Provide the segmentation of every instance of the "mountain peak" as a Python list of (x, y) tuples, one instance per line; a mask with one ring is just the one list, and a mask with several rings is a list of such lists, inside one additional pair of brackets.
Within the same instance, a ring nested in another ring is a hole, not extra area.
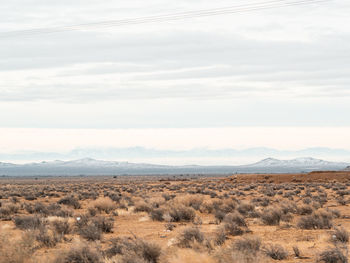
[(98, 160), (89, 157), (85, 157), (87, 158), (83, 158), (74, 160), (72, 161), (79, 162), (87, 162), (96, 161)]
[(251, 165), (255, 166), (269, 166), (278, 164), (282, 161), (281, 160), (273, 158), (269, 157), (271, 158), (267, 158), (260, 161)]
[(253, 164), (250, 166), (257, 167), (273, 167), (273, 166), (277, 167), (281, 166), (282, 167), (288, 167), (286, 166), (293, 167), (308, 167), (315, 166), (319, 167), (328, 166), (334, 166), (343, 165), (343, 163), (330, 162), (310, 157), (300, 157), (295, 159), (287, 160), (281, 160), (273, 158), (267, 158), (263, 160)]

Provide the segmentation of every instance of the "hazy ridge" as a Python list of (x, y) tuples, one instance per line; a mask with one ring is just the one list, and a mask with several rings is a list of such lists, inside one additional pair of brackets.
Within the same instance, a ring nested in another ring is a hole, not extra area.
[(48, 162), (30, 163), (22, 164), (0, 163), (0, 175), (11, 176), (62, 175), (72, 176), (75, 175), (112, 175), (133, 174), (137, 175), (158, 174), (180, 174), (184, 173), (197, 174), (220, 174), (243, 173), (297, 173), (308, 172), (318, 170), (343, 170), (350, 165), (349, 163), (337, 162), (331, 162), (319, 159), (307, 157), (288, 160), (281, 160), (272, 158), (268, 158), (248, 165), (228, 166), (214, 166), (192, 165), (177, 166), (142, 163), (136, 163), (98, 160), (90, 158), (85, 158), (76, 160), (66, 161), (57, 160)]

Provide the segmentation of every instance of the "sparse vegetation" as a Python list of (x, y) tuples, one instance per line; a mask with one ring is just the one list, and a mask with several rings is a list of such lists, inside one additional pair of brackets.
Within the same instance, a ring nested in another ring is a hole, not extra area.
[(307, 259), (311, 262), (347, 262), (347, 248), (349, 241), (348, 227), (350, 176), (350, 172), (348, 177), (341, 177), (330, 182), (328, 177), (323, 181), (314, 175), (238, 175), (234, 177), (218, 178), (198, 178), (192, 175), (153, 177), (137, 177), (131, 182), (129, 177), (73, 178), (27, 179), (14, 179), (0, 178), (0, 263), (32, 263), (36, 262), (59, 263), (73, 262), (124, 263), (176, 263), (181, 262), (236, 263), (271, 262), (275, 260), (289, 262), (291, 258)]

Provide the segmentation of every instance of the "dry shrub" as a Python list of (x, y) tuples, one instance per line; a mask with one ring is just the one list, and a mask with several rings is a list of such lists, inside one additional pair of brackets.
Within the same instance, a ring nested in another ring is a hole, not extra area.
[(24, 198), (26, 199), (24, 200), (32, 201), (38, 199), (32, 194), (27, 194)]
[(263, 251), (266, 255), (275, 260), (282, 260), (287, 258), (288, 257), (288, 253), (281, 245), (275, 244), (269, 244), (264, 247)]
[(243, 235), (244, 234), (244, 230), (238, 225), (234, 222), (226, 222), (225, 224), (224, 222), (223, 229), (224, 229), (226, 234), (229, 235), (235, 236), (239, 235)]
[(41, 228), (38, 231), (34, 231), (38, 233), (35, 233), (35, 235), (36, 240), (42, 245), (40, 246), (49, 247), (55, 247), (57, 243), (61, 240), (60, 236), (56, 235), (58, 234), (56, 233), (51, 230), (49, 230), (45, 227), (39, 227)]
[(108, 218), (101, 216), (100, 217), (96, 217), (91, 219), (92, 224), (96, 226), (101, 232), (106, 233), (113, 233), (114, 219), (112, 218)]
[(340, 197), (336, 199), (337, 203), (344, 206), (348, 204), (347, 203), (349, 202), (349, 200), (345, 200), (344, 197)]
[(172, 222), (179, 222), (183, 221), (187, 222), (192, 221), (195, 219), (196, 215), (195, 211), (193, 208), (187, 207), (180, 205), (176, 205), (178, 206), (173, 206), (169, 211), (169, 215)]
[(154, 209), (150, 212), (150, 216), (152, 220), (157, 221), (162, 221), (165, 219), (163, 218), (165, 210), (161, 208), (156, 208), (158, 209)]
[(346, 229), (342, 228), (337, 228), (333, 231), (331, 240), (334, 242), (348, 243), (349, 241), (349, 233)]
[(121, 199), (117, 206), (117, 208), (121, 209), (125, 209), (127, 212), (129, 208), (128, 207), (128, 202), (126, 200), (122, 199), (122, 201)]
[[(46, 205), (40, 202), (37, 202), (33, 204), (24, 204), (24, 207), (27, 212), (31, 214), (39, 214), (46, 217), (50, 215), (53, 216), (58, 216), (65, 217), (70, 216), (73, 214), (72, 211), (69, 212), (69, 210), (62, 210), (61, 206), (59, 204), (55, 203), (53, 203)], [(70, 215), (65, 215), (66, 213), (70, 213), (69, 214)]]
[(74, 213), (75, 212), (71, 209), (67, 208), (62, 208), (57, 210), (51, 215), (55, 216), (60, 217), (72, 217)]
[(208, 201), (210, 200), (204, 200), (201, 205), (199, 211), (202, 213), (213, 213), (214, 209), (214, 205), (212, 200)]
[(162, 196), (163, 197), (165, 201), (167, 201), (171, 200), (172, 197), (168, 194), (167, 193), (163, 193)]
[(116, 205), (111, 198), (107, 197), (99, 197), (99, 198), (95, 200), (91, 203), (91, 207), (92, 207), (96, 209), (100, 212), (104, 212), (108, 214), (114, 210), (116, 209)]
[(312, 214), (313, 210), (314, 210), (312, 206), (310, 205), (302, 205), (298, 207), (297, 210), (298, 214), (303, 215), (305, 215)]
[(58, 201), (58, 204), (62, 204), (70, 206), (74, 208), (74, 209), (78, 209), (82, 207), (81, 206), (77, 198), (71, 195), (72, 196), (66, 196), (62, 198)]
[(226, 212), (228, 213), (232, 212), (236, 209), (237, 205), (237, 201), (230, 199), (226, 199), (221, 206), (221, 209)]
[(106, 257), (110, 258), (116, 255), (121, 255), (125, 253), (128, 249), (134, 245), (133, 239), (125, 237), (122, 238), (119, 237), (109, 240), (109, 245), (108, 249), (104, 251), (104, 253), (106, 256)]
[(74, 221), (74, 225), (78, 230), (87, 225), (91, 220), (91, 216), (88, 214), (81, 214), (83, 215), (76, 216)]
[(214, 215), (218, 222), (222, 222), (226, 214), (226, 212), (220, 209), (216, 209), (214, 213)]
[(148, 202), (151, 206), (153, 208), (158, 208), (165, 203), (165, 202), (164, 198), (158, 197), (152, 197), (154, 198), (150, 198)]
[(281, 209), (274, 207), (276, 208), (271, 208), (267, 209), (262, 212), (261, 217), (262, 222), (266, 225), (279, 225), (282, 217), (282, 213)]
[(80, 244), (76, 245), (72, 248), (59, 254), (56, 258), (54, 262), (55, 263), (102, 263), (102, 258), (99, 252), (95, 249), (83, 244)]
[(192, 227), (187, 227), (189, 228), (185, 228), (180, 234), (177, 239), (177, 244), (179, 247), (186, 248), (190, 248), (193, 246), (194, 242), (201, 243), (199, 244), (203, 243), (204, 239), (204, 235), (203, 234), (198, 228)]
[(299, 220), (298, 224), (297, 224), (299, 228), (304, 229), (330, 229), (332, 226), (332, 216), (333, 215), (328, 212), (324, 211), (318, 211), (314, 212), (310, 215), (301, 217)]
[[(26, 204), (25, 202), (25, 208), (28, 213), (32, 214), (37, 213), (35, 214), (40, 214), (44, 216), (47, 216), (49, 213), (48, 209), (44, 204), (40, 202), (37, 202), (33, 204)], [(55, 205), (59, 206), (58, 204)]]
[(253, 236), (246, 236), (248, 237), (241, 238), (235, 241), (233, 245), (234, 249), (245, 253), (246, 254), (251, 254), (256, 255), (260, 250), (261, 245), (261, 241), (259, 237)]
[(203, 197), (198, 195), (188, 195), (181, 197), (176, 200), (177, 201), (182, 204), (188, 207), (191, 207), (196, 210), (199, 210), (203, 202)]
[(52, 221), (51, 222), (52, 226), (58, 234), (63, 235), (69, 234), (72, 231), (71, 226), (67, 219), (56, 219)]
[(241, 202), (237, 208), (238, 211), (243, 215), (249, 215), (249, 214), (254, 212), (255, 208), (256, 207), (252, 204), (247, 202), (242, 202), (242, 204)]
[(329, 213), (332, 218), (339, 218), (341, 217), (341, 213), (340, 211), (336, 209), (331, 209), (327, 208), (323, 211), (326, 213)]
[(291, 213), (293, 214), (297, 213), (297, 206), (295, 202), (294, 201), (290, 201), (284, 200), (279, 204), (279, 207), (282, 211), (283, 214)]
[(11, 217), (12, 215), (17, 213), (19, 209), (19, 206), (15, 204), (10, 203), (6, 203), (1, 206), (0, 207), (0, 219), (7, 220), (11, 220)]
[(171, 257), (168, 262), (171, 263), (216, 263), (216, 259), (215, 261), (210, 255), (203, 253), (197, 252), (193, 250), (189, 249), (182, 249), (177, 251), (175, 256)]
[(330, 248), (324, 251), (319, 254), (319, 257), (317, 262), (330, 263), (348, 263), (348, 259), (346, 255), (338, 248)]
[(14, 222), (17, 228), (21, 229), (22, 230), (30, 230), (37, 229), (41, 226), (45, 224), (45, 220), (37, 216), (22, 216), (14, 218)]
[(147, 212), (147, 213), (151, 212), (152, 208), (151, 205), (143, 201), (141, 201), (135, 204), (134, 212)]
[(257, 262), (261, 263), (265, 263), (270, 262), (266, 258), (261, 252), (256, 249), (260, 249), (260, 245), (253, 242), (247, 245), (247, 244), (248, 243), (244, 242), (236, 246), (235, 242), (227, 247), (223, 247), (220, 249), (216, 251), (215, 256), (216, 262), (221, 263), (257, 263)]
[(148, 262), (153, 263), (157, 263), (159, 258), (161, 254), (161, 250), (160, 246), (154, 243), (146, 241), (140, 239), (136, 239), (136, 245), (135, 250), (136, 254), (140, 256)]
[(247, 227), (247, 225), (243, 216), (237, 212), (232, 213), (226, 214), (223, 220), (226, 223), (234, 223), (239, 226), (243, 227)]
[(146, 240), (139, 239), (135, 237), (133, 238), (129, 238), (123, 237), (125, 238), (116, 238), (111, 240), (109, 248), (104, 252), (107, 258), (112, 258), (112, 263), (115, 255), (116, 257), (116, 262), (126, 263), (129, 262), (140, 262), (157, 263), (161, 254), (161, 250), (160, 246), (154, 243), (145, 241)]
[(195, 225), (202, 225), (203, 223), (203, 221), (201, 217), (200, 216), (196, 216), (193, 220), (192, 223)]
[(300, 258), (301, 257), (301, 253), (299, 247), (297, 246), (293, 246), (293, 250), (295, 257)]
[(84, 226), (79, 229), (79, 235), (86, 239), (87, 240), (91, 241), (100, 240), (102, 236), (102, 232), (95, 224), (91, 223), (88, 224)]
[(87, 209), (87, 213), (91, 216), (96, 216), (96, 215), (98, 211), (95, 207), (88, 207)]
[(220, 246), (224, 244), (227, 238), (227, 236), (225, 231), (222, 227), (218, 229), (215, 233), (214, 240), (214, 244), (218, 245)]

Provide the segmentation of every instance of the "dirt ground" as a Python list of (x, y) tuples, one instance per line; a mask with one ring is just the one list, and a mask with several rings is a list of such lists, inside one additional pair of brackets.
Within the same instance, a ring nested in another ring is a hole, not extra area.
[[(348, 240), (337, 236), (350, 230), (350, 172), (313, 172), (308, 174), (239, 174), (223, 177), (172, 176), (152, 177), (86, 177), (12, 178), (0, 178), (0, 262), (182, 262), (334, 262), (347, 262), (340, 258), (335, 261), (326, 261), (322, 254), (326, 250), (336, 250), (347, 258)], [(160, 253), (154, 252), (154, 256), (146, 257), (136, 245), (134, 250), (122, 244), (131, 240), (136, 244), (153, 244)], [(88, 247), (97, 257), (76, 257), (75, 261), (68, 258), (73, 247)], [(236, 242), (247, 237), (259, 239), (260, 244), (258, 249), (237, 248)], [(275, 253), (283, 255), (281, 259), (275, 259), (271, 255), (271, 245), (283, 249)], [(64, 222), (68, 230), (64, 234), (57, 226), (57, 221)], [(108, 228), (96, 223), (102, 218), (111, 222)], [(113, 242), (114, 238), (125, 238), (117, 247)], [(184, 235), (190, 230), (197, 231), (195, 235)], [(219, 233), (224, 233), (224, 241), (219, 242)], [(116, 252), (111, 255), (107, 253), (112, 246)], [(300, 251), (300, 255), (295, 254), (295, 247)]]

